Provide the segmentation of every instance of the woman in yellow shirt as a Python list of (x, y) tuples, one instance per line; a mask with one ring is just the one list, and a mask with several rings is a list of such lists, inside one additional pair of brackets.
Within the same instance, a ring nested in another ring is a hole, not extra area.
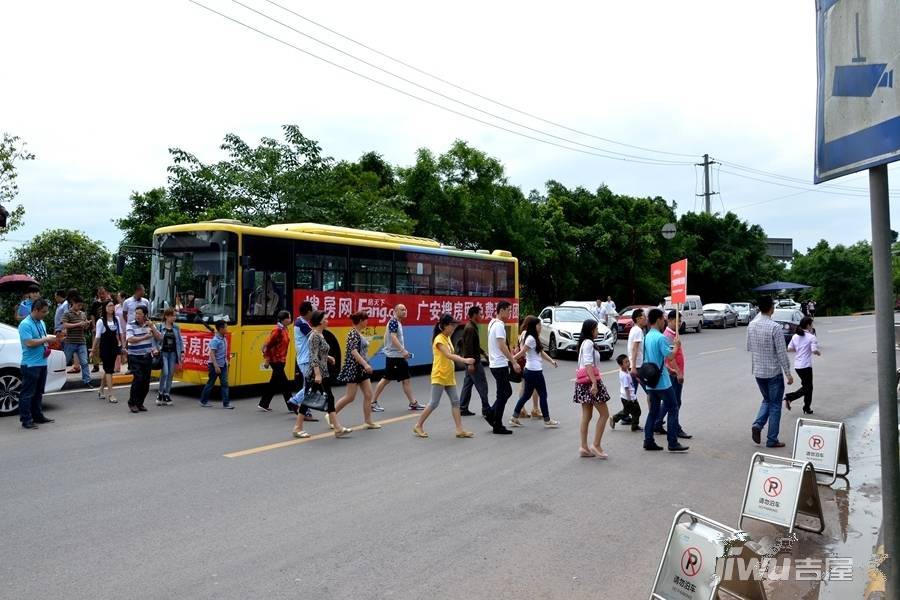
[(423, 428), (425, 422), (433, 411), (437, 408), (444, 393), (449, 397), (452, 407), (452, 413), (456, 428), (456, 438), (469, 438), (474, 437), (474, 433), (463, 429), (460, 411), (460, 403), (456, 387), (456, 381), (454, 369), (454, 362), (466, 365), (474, 364), (475, 358), (464, 358), (454, 353), (454, 349), (450, 336), (457, 324), (450, 314), (443, 314), (434, 329), (432, 348), (433, 352), (433, 362), (431, 374), (432, 391), (431, 400), (413, 429), (414, 434), (418, 437), (423, 438), (429, 437)]

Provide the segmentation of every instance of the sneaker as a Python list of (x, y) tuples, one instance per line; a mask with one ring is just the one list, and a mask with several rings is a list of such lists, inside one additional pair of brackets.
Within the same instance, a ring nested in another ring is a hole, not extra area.
[(371, 406), (371, 410), (374, 412), (384, 412), (385, 409), (377, 402), (373, 402)]
[(652, 444), (648, 444), (644, 443), (644, 449), (648, 451), (659, 451), (663, 450), (663, 448), (657, 444), (653, 443)]
[(235, 408), (233, 405), (229, 404), (225, 405), (223, 405), (222, 408), (225, 409), (233, 410)]
[(417, 411), (424, 410), (424, 406), (418, 403), (413, 403), (409, 404), (408, 409), (411, 411)]
[(781, 448), (785, 447), (785, 443), (779, 441), (777, 442), (772, 443), (768, 443), (767, 442), (766, 447), (771, 448)]
[(544, 421), (544, 426), (547, 428), (558, 428), (559, 426), (559, 421), (553, 420), (552, 419)]
[(89, 382), (83, 382), (83, 387), (87, 389), (96, 389), (96, 387), (97, 386), (93, 385), (92, 381), (87, 381)]
[(671, 446), (667, 449), (671, 452), (683, 452), (687, 451), (690, 447), (680, 444), (679, 444), (675, 446)]
[(167, 393), (164, 397), (164, 404), (167, 406), (172, 406), (173, 402), (171, 398)]
[(460, 411), (461, 416), (475, 416), (475, 413), (467, 409), (464, 409)]
[(502, 426), (497, 426), (493, 428), (492, 433), (500, 435), (509, 435), (513, 433), (511, 430), (506, 428), (501, 425)]
[(156, 405), (158, 406), (162, 406), (164, 405), (164, 401), (162, 397), (160, 396), (158, 396), (156, 400)]
[(207, 402), (200, 402), (200, 406), (204, 408), (205, 408), (212, 407), (210, 406), (212, 405)]
[(510, 426), (515, 427), (521, 427), (522, 425), (518, 418), (516, 417), (511, 417), (510, 420)]
[(272, 409), (258, 404), (257, 407), (260, 411), (267, 412), (272, 412)]
[(753, 426), (751, 430), (751, 436), (753, 441), (757, 444), (761, 444), (761, 429), (755, 426)]

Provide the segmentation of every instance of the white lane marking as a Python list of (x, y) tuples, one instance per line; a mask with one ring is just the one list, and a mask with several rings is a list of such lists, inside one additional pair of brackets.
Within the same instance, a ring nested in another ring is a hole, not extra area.
[(827, 333), (837, 333), (853, 331), (865, 329), (874, 328), (874, 324), (870, 325), (844, 328), (839, 329), (827, 330)]
[(698, 353), (697, 356), (702, 356), (714, 354), (729, 351), (736, 349), (736, 347), (729, 347), (727, 348), (726, 348)]

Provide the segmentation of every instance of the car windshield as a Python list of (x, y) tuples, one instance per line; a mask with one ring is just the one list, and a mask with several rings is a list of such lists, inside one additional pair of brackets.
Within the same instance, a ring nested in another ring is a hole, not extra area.
[(737, 310), (742, 310), (749, 309), (749, 304), (747, 303), (732, 303), (731, 306)]
[(572, 307), (560, 307), (555, 309), (555, 319), (557, 322), (574, 323), (581, 323), (588, 319), (595, 318), (586, 308)]
[(703, 307), (703, 311), (719, 312), (723, 312), (727, 309), (725, 304), (708, 304)]
[(773, 314), (772, 319), (776, 321), (787, 322), (799, 322), (799, 319), (796, 318), (796, 311), (792, 309), (776, 309)]
[(177, 321), (207, 321), (222, 320), (235, 323), (237, 311), (236, 277), (237, 235), (220, 231), (199, 231), (160, 235), (155, 238), (150, 290), (151, 312), (156, 318), (161, 318), (163, 309), (170, 307), (175, 308)]

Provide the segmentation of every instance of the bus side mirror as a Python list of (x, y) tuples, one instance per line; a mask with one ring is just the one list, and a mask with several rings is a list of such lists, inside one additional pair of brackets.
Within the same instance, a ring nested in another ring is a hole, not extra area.
[(116, 254), (114, 258), (115, 258), (116, 269), (115, 270), (117, 276), (121, 276), (124, 272), (126, 258), (124, 254)]

